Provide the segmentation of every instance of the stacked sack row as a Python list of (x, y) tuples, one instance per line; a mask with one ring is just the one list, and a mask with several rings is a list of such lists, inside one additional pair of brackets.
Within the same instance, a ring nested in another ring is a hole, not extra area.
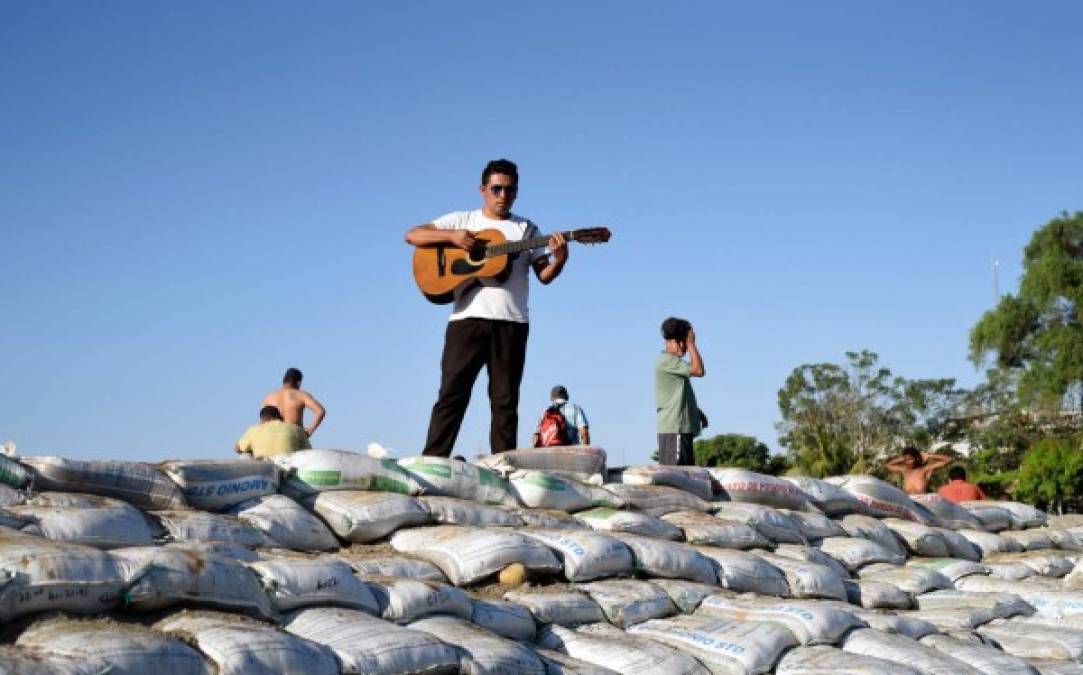
[(870, 476), (780, 479), (737, 469), (644, 466), (606, 472), (604, 452), (596, 448), (517, 450), (475, 464), (440, 458), (377, 459), (342, 451), (308, 450), (278, 461), (176, 461), (157, 464), (0, 457), (0, 674), (11, 673), (441, 673), (1083, 673), (1083, 565), (1083, 518), (1051, 517), (1024, 504), (983, 501), (957, 506), (930, 494), (914, 499)]

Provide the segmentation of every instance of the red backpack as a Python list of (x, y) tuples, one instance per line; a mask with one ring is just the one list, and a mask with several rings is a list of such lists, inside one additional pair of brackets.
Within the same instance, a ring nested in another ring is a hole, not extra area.
[(560, 410), (560, 405), (553, 405), (546, 409), (539, 426), (539, 436), (538, 447), (564, 446), (569, 444), (570, 438), (566, 419)]

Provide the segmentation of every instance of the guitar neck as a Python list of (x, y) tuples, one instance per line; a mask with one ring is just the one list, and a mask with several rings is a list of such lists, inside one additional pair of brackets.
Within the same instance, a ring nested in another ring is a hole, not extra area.
[[(516, 253), (537, 248), (541, 248), (547, 246), (551, 235), (543, 235), (521, 240), (511, 241), (500, 244), (486, 246), (486, 256), (489, 257)], [(567, 241), (572, 241), (573, 237), (573, 231), (567, 231), (561, 233)]]

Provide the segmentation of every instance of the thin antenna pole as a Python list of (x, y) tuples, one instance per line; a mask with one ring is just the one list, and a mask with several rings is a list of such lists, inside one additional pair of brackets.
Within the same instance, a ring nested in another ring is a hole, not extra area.
[(1000, 298), (999, 285), (999, 277), (998, 273), (999, 269), (999, 259), (993, 259), (993, 281), (994, 301), (998, 303)]

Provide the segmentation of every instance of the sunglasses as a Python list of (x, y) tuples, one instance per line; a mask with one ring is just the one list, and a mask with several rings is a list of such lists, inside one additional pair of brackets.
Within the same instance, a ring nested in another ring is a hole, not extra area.
[(518, 191), (518, 187), (514, 185), (493, 185), (488, 187), (492, 194), (498, 196), (505, 193), (509, 196), (516, 196)]

